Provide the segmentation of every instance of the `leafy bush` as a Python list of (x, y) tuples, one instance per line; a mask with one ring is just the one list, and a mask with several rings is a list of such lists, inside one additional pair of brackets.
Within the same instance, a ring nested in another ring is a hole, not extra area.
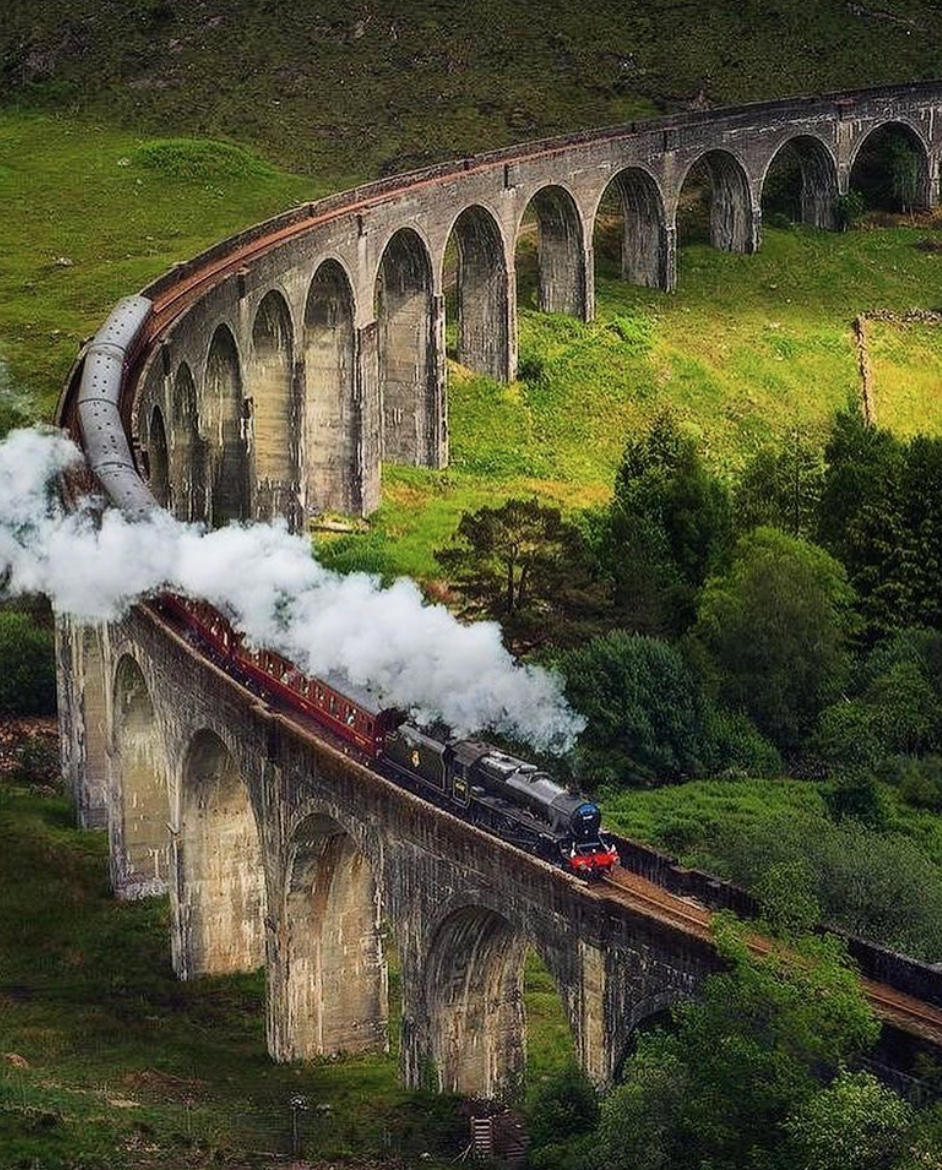
[(0, 715), (52, 715), (56, 709), (56, 684), (52, 632), (35, 625), (26, 614), (11, 610), (0, 611)]
[(718, 871), (752, 891), (762, 890), (770, 870), (783, 865), (805, 866), (813, 877), (810, 885), (795, 885), (801, 899), (811, 895), (820, 905), (823, 919), (857, 934), (925, 961), (936, 962), (942, 959), (942, 873), (915, 842), (897, 833), (878, 832), (853, 817), (834, 822), (819, 814), (790, 811), (749, 821), (716, 825), (706, 860)]
[(825, 766), (830, 769), (851, 768), (868, 770), (875, 767), (884, 753), (884, 748), (872, 708), (860, 699), (842, 700), (823, 709), (813, 741), (816, 750)]
[(867, 209), (865, 198), (861, 192), (852, 189), (839, 196), (835, 202), (835, 214), (838, 228), (843, 231), (853, 228), (859, 221)]
[(566, 679), (566, 694), (573, 706), (587, 718), (589, 724), (579, 740), (579, 772), (593, 780), (640, 784), (676, 779), (697, 769), (703, 733), (703, 700), (694, 674), (676, 649), (660, 639), (616, 630), (564, 655), (559, 662)]
[[(558, 1143), (565, 1142), (595, 1129), (599, 1119), (599, 1100), (595, 1089), (585, 1073), (576, 1064), (570, 1064), (537, 1084), (528, 1096), (527, 1109), (532, 1152), (530, 1166), (559, 1166), (559, 1162), (551, 1159), (558, 1157)], [(534, 1158), (533, 1154), (543, 1150), (543, 1158)]]
[(908, 1147), (907, 1137), (914, 1121), (914, 1111), (910, 1104), (868, 1072), (843, 1070), (833, 1081), (802, 1103), (796, 1113), (785, 1121), (784, 1128), (788, 1136), (787, 1152), (782, 1164), (801, 1167), (805, 1170), (875, 1170), (897, 1164), (896, 1160)]
[(274, 170), (250, 152), (234, 144), (212, 140), (174, 138), (152, 140), (144, 143), (133, 152), (132, 162), (163, 177), (183, 181), (199, 181), (240, 178), (275, 174)]
[(839, 693), (849, 674), (848, 634), (852, 626), (852, 593), (842, 566), (822, 549), (771, 528), (758, 528), (738, 542), (729, 573), (708, 583), (701, 599), (695, 635), (711, 667), (719, 698), (732, 709), (744, 711), (762, 732), (783, 751), (796, 750), (814, 726), (821, 711)]
[(745, 715), (708, 703), (705, 710), (702, 761), (705, 774), (713, 776), (760, 777), (780, 776), (784, 770), (780, 754), (773, 744), (762, 735)]
[(826, 807), (835, 820), (853, 819), (873, 829), (878, 830), (885, 828), (889, 820), (889, 809), (885, 795), (873, 773), (859, 769), (850, 769), (838, 774), (824, 794)]
[(895, 771), (900, 794), (906, 802), (914, 806), (930, 809), (937, 812), (942, 810), (942, 756), (932, 754), (921, 758), (905, 757), (895, 757), (886, 771)]

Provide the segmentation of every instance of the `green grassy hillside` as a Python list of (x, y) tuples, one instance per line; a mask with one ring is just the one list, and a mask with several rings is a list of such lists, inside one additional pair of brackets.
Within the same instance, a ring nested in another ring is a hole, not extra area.
[(883, 0), (850, 5), (842, 0), (649, 0), (641, 2), (484, 0), (459, 5), (436, 0), (374, 0), (277, 3), (272, 0), (126, 0), (20, 0), (6, 7), (0, 27), (0, 91), (2, 100), (105, 116), (112, 122), (157, 133), (171, 126), (193, 134), (229, 136), (255, 145), (296, 170), (333, 178), (401, 170), (430, 159), (466, 153), (543, 134), (620, 121), (697, 104), (718, 104), (937, 76), (942, 14), (933, 0)]

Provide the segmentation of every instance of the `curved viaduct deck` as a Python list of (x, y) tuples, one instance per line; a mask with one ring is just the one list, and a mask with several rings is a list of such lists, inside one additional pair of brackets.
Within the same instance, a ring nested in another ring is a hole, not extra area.
[[(268, 1043), (277, 1060), (383, 1045), (387, 1029), (383, 924), (395, 933), (403, 969), (403, 1072), (407, 1082), (496, 1096), (516, 1082), (523, 1065), (522, 963), (527, 946), (536, 948), (557, 981), (583, 1066), (602, 1083), (612, 1078), (638, 1021), (690, 993), (716, 964), (705, 911), (638, 881), (592, 890), (405, 793), (242, 689), (145, 607), (100, 629), (59, 622), (59, 673), (64, 762), (86, 824), (108, 825), (114, 887), (125, 898), (170, 890), (174, 965), (181, 977), (268, 966)], [(705, 160), (713, 185), (712, 237), (718, 246), (750, 252), (760, 245), (761, 189), (770, 164), (785, 143), (795, 143), (802, 161), (805, 219), (827, 227), (861, 146), (876, 127), (903, 126), (920, 158), (920, 202), (935, 201), (942, 136), (942, 85), (931, 84), (693, 114), (518, 147), (374, 184), (293, 211), (219, 245), (143, 290), (153, 303), (143, 340), (120, 379), (116, 403), (138, 467), (158, 502), (184, 518), (219, 524), (234, 518), (285, 516), (295, 525), (325, 506), (368, 512), (377, 502), (380, 459), (441, 465), (447, 457), (443, 277), (448, 240), (458, 243), (458, 344), (465, 363), (498, 377), (511, 377), (515, 367), (514, 240), (529, 207), (539, 223), (541, 304), (587, 317), (592, 313), (592, 224), (605, 191), (614, 183), (623, 206), (625, 278), (670, 289), (675, 279), (675, 216), (683, 179), (697, 160)], [(942, 982), (931, 971), (896, 968), (892, 983), (866, 987), (881, 1016), (912, 1036), (942, 1047)], [(76, 413), (81, 361), (60, 405), (60, 421), (83, 441)], [(136, 499), (152, 498), (129, 466)]]

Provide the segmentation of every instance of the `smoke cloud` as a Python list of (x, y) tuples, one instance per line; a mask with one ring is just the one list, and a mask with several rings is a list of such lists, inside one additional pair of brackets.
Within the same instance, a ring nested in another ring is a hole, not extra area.
[(569, 748), (584, 723), (565, 703), (559, 678), (543, 669), (515, 664), (502, 645), (496, 623), (460, 624), (442, 605), (426, 605), (415, 583), (402, 578), (386, 589), (368, 574), (339, 575), (322, 567), (312, 557), (308, 543), (279, 524), (230, 525), (211, 533), (158, 511), (141, 520), (131, 520), (115, 509), (64, 511), (53, 488), (58, 474), (83, 462), (79, 449), (60, 434), (31, 429), (14, 431), (0, 443), (0, 590), (8, 595), (44, 592), (58, 611), (88, 622), (115, 620), (137, 600), (167, 590), (203, 599), (225, 612), (251, 643), (276, 649), (310, 674), (340, 673), (356, 685), (371, 687), (387, 703), (410, 711), (420, 723), (442, 718), (459, 736), (487, 727), (527, 740), (536, 748), (562, 751)]

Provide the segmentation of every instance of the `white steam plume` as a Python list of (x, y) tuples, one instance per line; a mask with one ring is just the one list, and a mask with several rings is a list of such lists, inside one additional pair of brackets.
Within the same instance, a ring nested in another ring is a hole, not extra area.
[(311, 674), (341, 673), (356, 685), (368, 685), (388, 703), (410, 711), (423, 723), (441, 717), (458, 735), (489, 727), (523, 738), (538, 748), (565, 750), (581, 729), (583, 721), (568, 708), (557, 677), (539, 668), (517, 666), (502, 646), (498, 626), (492, 622), (461, 625), (443, 606), (425, 604), (415, 583), (405, 578), (384, 589), (376, 578), (363, 574), (342, 576), (323, 568), (312, 558), (308, 543), (279, 524), (232, 525), (210, 533), (159, 512), (134, 522), (113, 508), (96, 517), (88, 510), (64, 512), (52, 488), (58, 473), (83, 461), (80, 451), (62, 435), (30, 429), (14, 431), (0, 443), (0, 591), (11, 595), (44, 592), (58, 611), (89, 622), (118, 618), (134, 601), (165, 589), (203, 599), (234, 616), (234, 624), (253, 643), (276, 649)]

